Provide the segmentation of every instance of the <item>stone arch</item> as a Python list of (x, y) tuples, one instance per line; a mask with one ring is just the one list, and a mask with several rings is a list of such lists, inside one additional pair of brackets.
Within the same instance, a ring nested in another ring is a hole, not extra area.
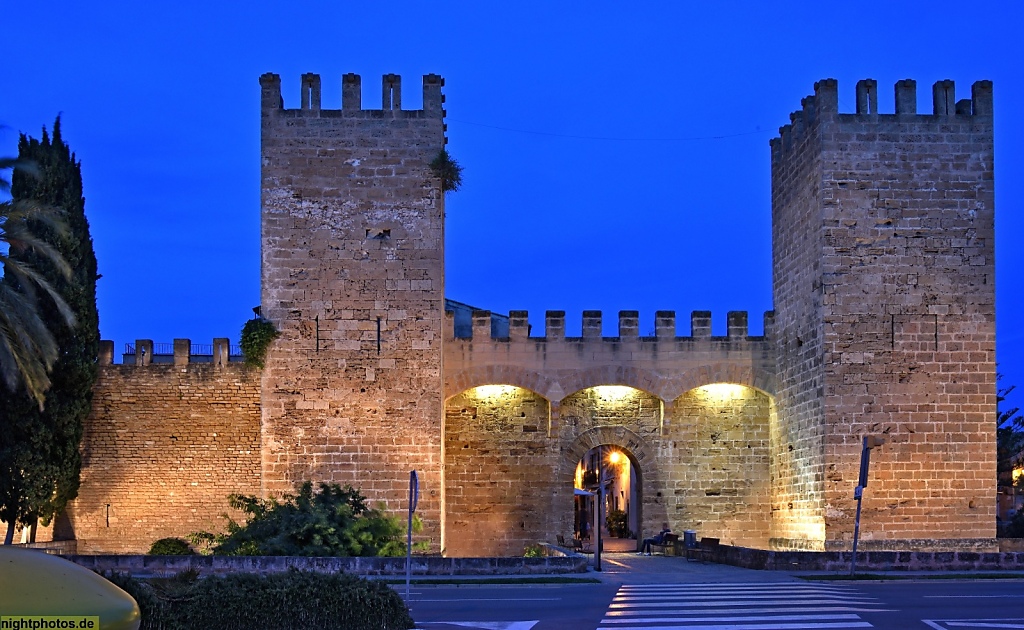
[(592, 428), (582, 433), (570, 444), (563, 450), (562, 463), (562, 470), (575, 471), (576, 465), (585, 454), (595, 447), (606, 444), (618, 446), (628, 451), (642, 464), (646, 461), (652, 461), (656, 453), (656, 449), (642, 437), (625, 426), (612, 426), (608, 425)]
[(511, 385), (532, 391), (549, 401), (560, 399), (557, 383), (535, 371), (508, 365), (487, 365), (463, 369), (445, 376), (444, 384), (444, 399), (447, 400), (469, 389), (483, 385)]
[[(605, 425), (590, 429), (582, 433), (563, 449), (562, 460), (560, 466), (559, 483), (572, 485), (577, 464), (589, 451), (598, 446), (607, 445), (616, 447), (626, 454), (637, 471), (637, 490), (642, 499), (637, 503), (639, 531), (637, 533), (639, 541), (646, 524), (668, 520), (661, 494), (664, 488), (660, 472), (656, 464), (657, 450), (652, 444), (638, 434), (624, 426)], [(651, 509), (661, 506), (661, 510)]]
[(730, 383), (746, 386), (763, 392), (773, 398), (776, 394), (775, 380), (773, 376), (762, 370), (756, 370), (748, 364), (713, 364), (687, 370), (664, 384), (662, 400), (672, 401), (694, 388), (715, 383)]
[(640, 368), (617, 365), (597, 366), (574, 372), (562, 381), (561, 385), (564, 392), (564, 397), (588, 388), (604, 385), (622, 385), (646, 392), (667, 401), (662, 395), (666, 379), (651, 371)]

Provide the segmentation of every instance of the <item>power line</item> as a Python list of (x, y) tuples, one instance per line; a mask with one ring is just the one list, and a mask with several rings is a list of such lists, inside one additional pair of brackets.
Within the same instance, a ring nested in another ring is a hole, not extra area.
[(680, 142), (710, 140), (719, 140), (768, 133), (770, 131), (759, 129), (739, 133), (702, 136), (698, 136), (671, 138), (638, 138), (578, 135), (512, 128), (448, 118), (449, 122), (516, 133), (572, 139), (607, 141), (640, 142)]

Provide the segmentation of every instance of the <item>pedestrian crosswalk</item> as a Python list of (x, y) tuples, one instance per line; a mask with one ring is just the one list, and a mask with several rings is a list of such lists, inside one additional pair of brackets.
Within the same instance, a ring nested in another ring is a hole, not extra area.
[(727, 584), (642, 584), (621, 586), (597, 630), (632, 630), (649, 629), (672, 630), (812, 630), (870, 628), (872, 624), (864, 620), (860, 613), (885, 611), (878, 599), (866, 596), (847, 586), (794, 583), (731, 583)]

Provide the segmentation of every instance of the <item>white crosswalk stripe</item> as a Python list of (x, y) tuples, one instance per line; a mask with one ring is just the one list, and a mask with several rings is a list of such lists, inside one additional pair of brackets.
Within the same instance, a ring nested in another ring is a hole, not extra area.
[(870, 624), (857, 613), (885, 611), (878, 599), (866, 596), (849, 587), (832, 585), (739, 583), (735, 584), (692, 584), (622, 585), (597, 630), (809, 630), (871, 628)]

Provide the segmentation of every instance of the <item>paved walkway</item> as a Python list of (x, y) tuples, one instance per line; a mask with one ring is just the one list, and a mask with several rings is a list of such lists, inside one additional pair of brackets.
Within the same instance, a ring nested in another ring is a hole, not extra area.
[(704, 564), (698, 561), (690, 561), (683, 557), (657, 555), (647, 556), (637, 556), (635, 552), (620, 552), (604, 551), (601, 558), (602, 571), (594, 571), (594, 557), (591, 556), (590, 569), (585, 576), (599, 578), (603, 583), (615, 584), (628, 583), (635, 584), (676, 583), (791, 582), (801, 581), (789, 572), (753, 570), (713, 563)]
[(799, 581), (792, 574), (782, 572), (753, 570), (712, 563), (704, 564), (698, 561), (690, 561), (683, 557), (665, 556), (657, 552), (651, 556), (636, 556), (637, 541), (632, 539), (603, 538), (602, 571), (594, 570), (595, 554), (588, 554), (590, 561), (587, 577), (594, 577), (605, 583), (616, 584), (627, 583), (636, 584), (677, 583), (788, 582)]

